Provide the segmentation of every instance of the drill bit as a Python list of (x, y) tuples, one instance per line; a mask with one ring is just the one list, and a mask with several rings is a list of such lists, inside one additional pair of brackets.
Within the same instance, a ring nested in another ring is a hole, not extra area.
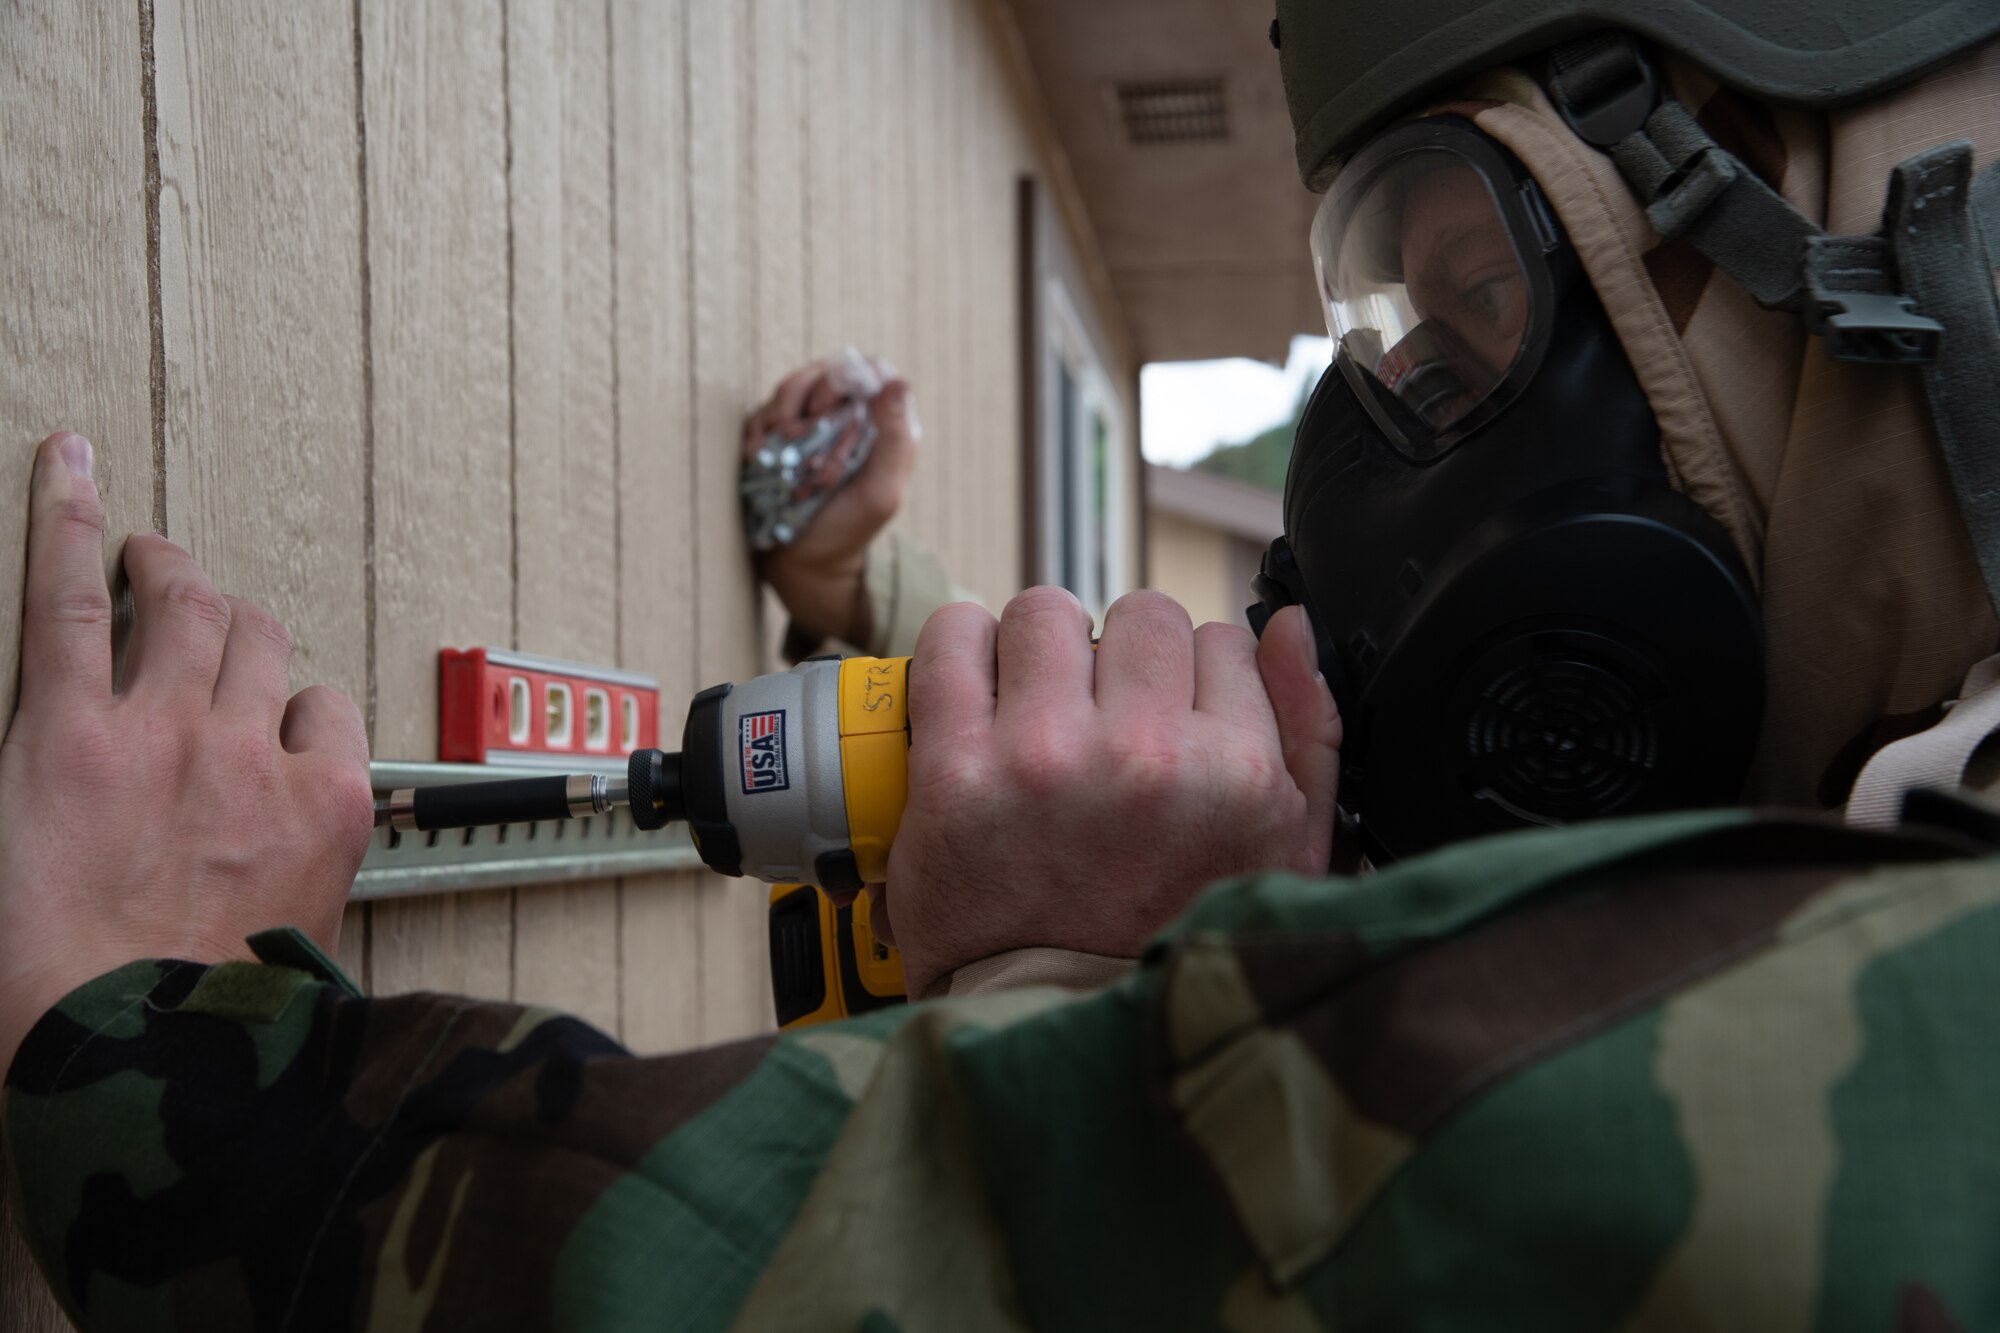
[(629, 757), (626, 774), (577, 773), (397, 789), (375, 801), (374, 825), (401, 831), (431, 831), (585, 817), (627, 806), (640, 829), (655, 829), (683, 817), (680, 753), (642, 748)]

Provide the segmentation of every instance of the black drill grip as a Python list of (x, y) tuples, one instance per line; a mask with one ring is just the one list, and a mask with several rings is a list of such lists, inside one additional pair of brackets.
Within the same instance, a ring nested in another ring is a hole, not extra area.
[(570, 818), (567, 774), (553, 774), (549, 776), (415, 788), (411, 806), (417, 831), (429, 831)]

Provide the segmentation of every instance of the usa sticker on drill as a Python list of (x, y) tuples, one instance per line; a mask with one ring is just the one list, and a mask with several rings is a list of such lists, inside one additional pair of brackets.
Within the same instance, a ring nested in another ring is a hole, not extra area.
[(785, 710), (745, 713), (740, 719), (742, 791), (746, 795), (789, 790), (789, 784), (785, 753)]

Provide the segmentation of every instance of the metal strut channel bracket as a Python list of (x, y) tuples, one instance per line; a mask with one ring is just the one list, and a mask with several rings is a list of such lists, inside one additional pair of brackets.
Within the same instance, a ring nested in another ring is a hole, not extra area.
[[(656, 831), (640, 830), (622, 808), (602, 816), (424, 833), (377, 829), (351, 890), (350, 901), (357, 901), (694, 869), (703, 865), (684, 825), (673, 824)], [(372, 785), (379, 796), (398, 788), (547, 775), (547, 769), (409, 762), (375, 762), (370, 765)]]

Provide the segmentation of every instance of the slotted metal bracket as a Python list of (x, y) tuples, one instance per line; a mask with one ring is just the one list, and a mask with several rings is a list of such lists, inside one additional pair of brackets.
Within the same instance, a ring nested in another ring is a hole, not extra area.
[[(695, 869), (703, 864), (683, 824), (654, 831), (640, 830), (623, 809), (586, 819), (541, 821), (486, 828), (416, 834), (377, 829), (349, 898), (358, 901)], [(398, 788), (547, 775), (546, 769), (408, 762), (376, 762), (370, 764), (372, 785), (379, 796)]]

